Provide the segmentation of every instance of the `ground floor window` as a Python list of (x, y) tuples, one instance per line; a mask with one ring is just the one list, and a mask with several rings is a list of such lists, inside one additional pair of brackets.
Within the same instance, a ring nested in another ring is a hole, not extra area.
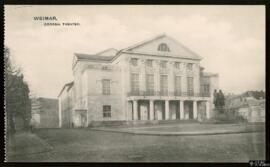
[(106, 118), (110, 118), (111, 116), (111, 106), (109, 105), (103, 105), (103, 117)]

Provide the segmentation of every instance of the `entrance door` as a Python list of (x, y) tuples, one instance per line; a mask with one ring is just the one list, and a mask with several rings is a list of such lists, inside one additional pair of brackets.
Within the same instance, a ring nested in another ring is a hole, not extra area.
[(141, 115), (141, 120), (147, 120), (148, 116), (148, 112), (147, 107), (146, 105), (141, 105), (140, 109)]
[(75, 125), (73, 126), (78, 127), (85, 127), (89, 126), (87, 124), (87, 110), (75, 110), (76, 115), (75, 118)]
[(184, 108), (185, 111), (184, 112), (185, 116), (184, 116), (186, 120), (189, 119), (193, 119), (193, 102), (191, 101), (186, 101), (184, 105), (185, 109)]
[(84, 127), (88, 127), (87, 122), (87, 110), (81, 110), (82, 122), (82, 126)]
[(157, 101), (156, 100), (155, 105), (154, 109), (155, 107), (155, 112), (157, 120), (165, 120), (165, 102), (163, 101)]
[(177, 110), (178, 112), (177, 108), (177, 104), (179, 104), (175, 101), (171, 101), (169, 106), (170, 110), (169, 108), (170, 112), (170, 119), (174, 120), (177, 119)]

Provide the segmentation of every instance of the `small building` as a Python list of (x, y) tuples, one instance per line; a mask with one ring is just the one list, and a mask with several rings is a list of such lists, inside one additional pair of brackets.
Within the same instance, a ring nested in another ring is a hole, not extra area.
[(218, 89), (218, 75), (204, 72), (200, 64), (202, 57), (192, 51), (168, 35), (163, 34), (120, 50), (110, 49), (94, 54), (87, 54), (75, 53), (72, 66), (74, 81), (64, 85), (58, 97), (59, 101), (59, 127), (69, 127), (72, 125), (75, 127), (86, 127), (94, 125), (101, 122), (122, 121), (148, 121), (171, 120), (197, 120), (201, 117), (208, 119), (213, 116), (213, 93), (214, 89)]
[(70, 82), (70, 83), (65, 84), (58, 96), (59, 110), (61, 110), (61, 112), (58, 112), (59, 116), (59, 127), (63, 127), (67, 128), (74, 127), (78, 127), (82, 126), (80, 123), (84, 121), (80, 121), (84, 118), (84, 115), (83, 115), (78, 112), (73, 112), (73, 105), (74, 93), (73, 88), (74, 82)]
[(35, 125), (33, 125), (37, 128), (57, 128), (59, 123), (58, 112), (58, 101), (57, 99), (38, 97), (40, 98), (32, 98), (31, 101), (32, 113), (31, 111), (33, 121)]
[(246, 103), (242, 106), (239, 108), (238, 113), (249, 122), (265, 122), (265, 100), (263, 99), (258, 100), (250, 97), (247, 100), (246, 98)]
[(227, 100), (227, 107), (231, 110), (235, 110), (237, 114), (241, 116), (246, 120), (249, 122), (265, 122), (265, 99), (256, 99), (253, 97), (249, 96), (245, 97), (239, 96), (235, 96), (228, 99)]

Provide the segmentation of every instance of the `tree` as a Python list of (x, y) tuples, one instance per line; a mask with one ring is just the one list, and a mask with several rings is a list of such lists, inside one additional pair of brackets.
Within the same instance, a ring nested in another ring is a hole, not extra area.
[(16, 115), (20, 115), (23, 119), (24, 123), (24, 128), (27, 128), (28, 126), (31, 115), (31, 104), (29, 96), (29, 89), (28, 84), (24, 81), (24, 77), (22, 73), (21, 74), (21, 69), (16, 67), (12, 61), (9, 47), (5, 47), (4, 52), (5, 74), (4, 72), (5, 80), (5, 109), (7, 121), (7, 132), (11, 134), (15, 133), (15, 128), (16, 122), (14, 119)]

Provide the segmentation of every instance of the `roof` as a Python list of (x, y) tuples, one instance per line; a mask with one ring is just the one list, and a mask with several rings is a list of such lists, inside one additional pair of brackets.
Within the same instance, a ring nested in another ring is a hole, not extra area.
[(103, 61), (110, 61), (115, 57), (113, 56), (109, 56), (93, 55), (87, 54), (75, 53), (75, 57), (76, 55), (77, 59), (84, 60), (88, 60)]
[(218, 74), (216, 73), (203, 72), (203, 76), (210, 76), (208, 77), (213, 76), (218, 76)]
[(67, 91), (69, 91), (72, 87), (74, 85), (74, 81), (71, 82), (67, 83), (66, 83), (61, 90), (58, 96), (59, 97), (62, 93), (67, 86)]
[(153, 38), (143, 41), (140, 42), (130, 46), (121, 50), (125, 51), (131, 51), (131, 50), (141, 46), (149, 43), (153, 41), (161, 38), (166, 37), (166, 34), (162, 34), (160, 35), (159, 35)]
[[(105, 50), (95, 54), (90, 54), (74, 53), (74, 54), (78, 61), (79, 60), (86, 60), (102, 62), (110, 62), (112, 61), (120, 55), (120, 53), (136, 53), (138, 52), (134, 52), (134, 49), (145, 45), (149, 43), (162, 38), (166, 38), (172, 41), (178, 45), (179, 45), (183, 52), (183, 53), (187, 54), (187, 56), (183, 55), (180, 56), (180, 58), (197, 59), (199, 60), (202, 59), (201, 57), (186, 47), (184, 45), (165, 34), (160, 34), (162, 35), (159, 35), (150, 39), (137, 43), (126, 48), (122, 49), (118, 51), (116, 49), (112, 48)], [(148, 53), (137, 53), (140, 54), (150, 54)], [(73, 67), (75, 66), (76, 62), (74, 62)], [(153, 54), (157, 56), (159, 55)], [(165, 55), (160, 55), (163, 56)]]
[(109, 48), (111, 49), (107, 49), (103, 51), (97, 53), (94, 55), (108, 56), (113, 56), (119, 51), (113, 48)]
[(68, 87), (67, 90), (68, 91), (73, 87), (74, 83), (73, 81), (65, 85)]

